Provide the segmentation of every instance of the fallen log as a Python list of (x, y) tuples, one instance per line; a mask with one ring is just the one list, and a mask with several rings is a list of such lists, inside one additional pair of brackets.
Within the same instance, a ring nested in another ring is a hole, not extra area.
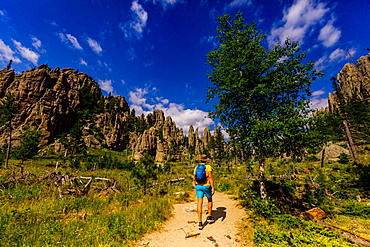
[(364, 238), (355, 234), (340, 228), (329, 224), (320, 220), (313, 220), (315, 223), (323, 226), (333, 231), (340, 231), (341, 235), (348, 241), (354, 244), (360, 245), (363, 246), (370, 246), (370, 240)]
[(177, 178), (179, 179), (174, 179), (168, 181), (171, 183), (173, 183), (183, 181), (186, 179), (184, 178)]
[[(109, 181), (112, 179), (105, 178), (101, 178), (97, 177), (98, 178), (94, 178), (94, 180)], [(80, 176), (79, 178), (82, 179), (88, 179), (89, 180), (93, 178), (91, 177), (84, 177)]]

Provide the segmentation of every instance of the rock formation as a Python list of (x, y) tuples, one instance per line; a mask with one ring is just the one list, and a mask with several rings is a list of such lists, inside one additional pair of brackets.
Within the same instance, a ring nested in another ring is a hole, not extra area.
[[(42, 131), (40, 145), (48, 145), (53, 144), (56, 151), (62, 152), (63, 148), (61, 144), (56, 141), (61, 134), (67, 134), (78, 122), (83, 124), (83, 138), (86, 145), (90, 147), (106, 147), (113, 150), (121, 151), (125, 149), (133, 150), (135, 158), (139, 159), (144, 152), (149, 152), (158, 162), (173, 159), (180, 159), (183, 152), (191, 150), (198, 156), (207, 146), (211, 139), (211, 134), (209, 128), (205, 129), (204, 133), (199, 139), (198, 128), (194, 131), (193, 125), (189, 129), (188, 144), (183, 135), (183, 130), (177, 127), (175, 122), (169, 116), (165, 118), (163, 111), (157, 110), (145, 116), (136, 117), (130, 113), (130, 107), (123, 96), (103, 96), (97, 83), (88, 75), (69, 68), (61, 69), (57, 68), (53, 70), (46, 65), (42, 65), (35, 69), (31, 69), (16, 75), (13, 69), (0, 69), (0, 101), (8, 94), (13, 94), (16, 100), (15, 105), (19, 114), (12, 120), (13, 132), (13, 145), (19, 145), (18, 134), (27, 126), (33, 126)], [(6, 142), (9, 133), (2, 131), (0, 135), (0, 146)]]
[[(340, 89), (340, 93), (344, 96), (344, 99), (351, 97), (356, 94), (360, 99), (364, 99), (370, 97), (370, 53), (369, 55), (360, 57), (357, 61), (357, 65), (350, 63), (345, 64), (341, 71), (338, 73), (337, 77), (338, 85)], [(333, 112), (339, 107), (338, 96), (338, 92), (334, 92), (334, 94), (329, 93), (328, 100), (329, 107), (329, 111)]]

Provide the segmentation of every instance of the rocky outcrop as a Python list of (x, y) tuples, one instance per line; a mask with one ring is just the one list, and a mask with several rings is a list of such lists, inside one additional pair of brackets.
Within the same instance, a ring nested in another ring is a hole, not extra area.
[[(101, 129), (102, 140), (97, 141), (91, 136), (88, 137), (89, 143), (94, 143), (97, 145), (104, 144), (111, 148), (119, 149), (122, 137), (120, 134), (122, 131), (122, 124), (129, 112), (129, 106), (123, 97), (106, 97), (102, 96), (99, 86), (91, 77), (86, 74), (68, 68), (62, 69), (56, 68), (53, 70), (46, 65), (42, 65), (37, 69), (31, 69), (16, 75), (14, 70), (0, 69), (0, 99), (4, 98), (6, 94), (13, 94), (16, 100), (16, 106), (18, 113), (12, 122), (15, 144), (17, 146), (17, 137), (20, 131), (26, 126), (34, 126), (42, 131), (41, 145), (46, 145), (54, 142), (56, 137), (62, 133), (66, 133), (79, 121), (84, 121), (86, 125), (85, 134), (90, 132), (91, 127), (94, 126)], [(6, 133), (0, 134), (0, 143), (3, 143), (6, 138)]]
[[(88, 75), (69, 68), (62, 69), (58, 68), (52, 69), (46, 65), (42, 65), (35, 69), (31, 69), (16, 75), (13, 69), (0, 69), (0, 101), (8, 94), (13, 94), (16, 100), (15, 105), (18, 111), (12, 122), (13, 129), (13, 145), (19, 145), (18, 134), (27, 126), (33, 126), (42, 131), (41, 145), (52, 145), (54, 150), (58, 152), (66, 152), (63, 146), (57, 139), (62, 134), (68, 135), (69, 131), (78, 123), (83, 124), (82, 137), (86, 145), (90, 147), (105, 147), (109, 149), (121, 151), (125, 149), (133, 150), (135, 159), (139, 159), (144, 152), (149, 152), (158, 161), (164, 161), (174, 159), (180, 159), (182, 154), (190, 150), (196, 155), (201, 154), (207, 147), (211, 140), (212, 135), (208, 126), (204, 131), (203, 135), (199, 138), (199, 130), (190, 125), (188, 138), (184, 138), (183, 132), (169, 116), (165, 117), (163, 111), (157, 110), (145, 116), (136, 117), (134, 112), (130, 112), (130, 107), (123, 96), (103, 96), (97, 83)], [(0, 146), (6, 142), (9, 133), (0, 132)]]
[(146, 120), (150, 128), (146, 130), (140, 135), (135, 135), (130, 138), (130, 143), (129, 147), (134, 151), (134, 155), (135, 159), (139, 159), (144, 152), (149, 152), (158, 161), (163, 161), (173, 159), (180, 159), (181, 153), (183, 146), (183, 130), (177, 127), (175, 123), (169, 115), (166, 119), (162, 110), (156, 110), (152, 113), (147, 115)]
[[(348, 99), (354, 95), (357, 95), (360, 99), (364, 99), (370, 97), (370, 53), (369, 55), (360, 57), (357, 61), (357, 65), (350, 63), (345, 64), (341, 71), (338, 73), (337, 77), (338, 85), (340, 90), (339, 94), (343, 95), (344, 100)], [(338, 109), (339, 105), (338, 92), (334, 92), (333, 94), (329, 93), (328, 99), (329, 109), (332, 112)]]

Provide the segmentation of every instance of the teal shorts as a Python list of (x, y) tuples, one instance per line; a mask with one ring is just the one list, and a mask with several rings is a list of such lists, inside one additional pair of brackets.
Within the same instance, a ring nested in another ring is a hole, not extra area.
[(204, 195), (208, 198), (212, 197), (212, 187), (210, 186), (196, 185), (196, 194), (197, 198), (203, 198), (204, 196)]

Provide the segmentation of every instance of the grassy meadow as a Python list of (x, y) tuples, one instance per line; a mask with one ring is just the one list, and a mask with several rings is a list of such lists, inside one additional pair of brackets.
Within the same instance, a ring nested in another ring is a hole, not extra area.
[[(144, 234), (157, 228), (170, 216), (173, 204), (193, 200), (192, 175), (193, 160), (189, 159), (179, 162), (168, 162), (156, 165), (151, 173), (140, 181), (133, 168), (140, 165), (126, 158), (126, 153), (90, 149), (87, 155), (73, 162), (55, 155), (46, 155), (27, 161), (22, 165), (16, 160), (11, 160), (9, 167), (0, 169), (0, 242), (2, 246), (133, 246)], [(322, 168), (321, 162), (311, 157), (305, 161), (285, 159), (268, 160), (266, 170), (267, 186), (269, 194), (268, 200), (260, 200), (256, 180), (258, 165), (252, 161), (236, 163), (225, 160), (213, 164), (216, 190), (234, 195), (249, 213), (240, 232), (246, 242), (259, 246), (357, 246), (344, 239), (340, 233), (303, 219), (299, 213), (318, 206), (325, 211), (328, 216), (325, 222), (370, 240), (370, 230), (369, 157), (362, 154), (360, 164), (356, 164), (343, 155), (338, 162), (325, 162)], [(91, 179), (91, 183), (88, 187), (88, 192), (82, 195), (77, 193), (83, 191)], [(178, 182), (168, 182), (178, 178), (186, 178)]]

